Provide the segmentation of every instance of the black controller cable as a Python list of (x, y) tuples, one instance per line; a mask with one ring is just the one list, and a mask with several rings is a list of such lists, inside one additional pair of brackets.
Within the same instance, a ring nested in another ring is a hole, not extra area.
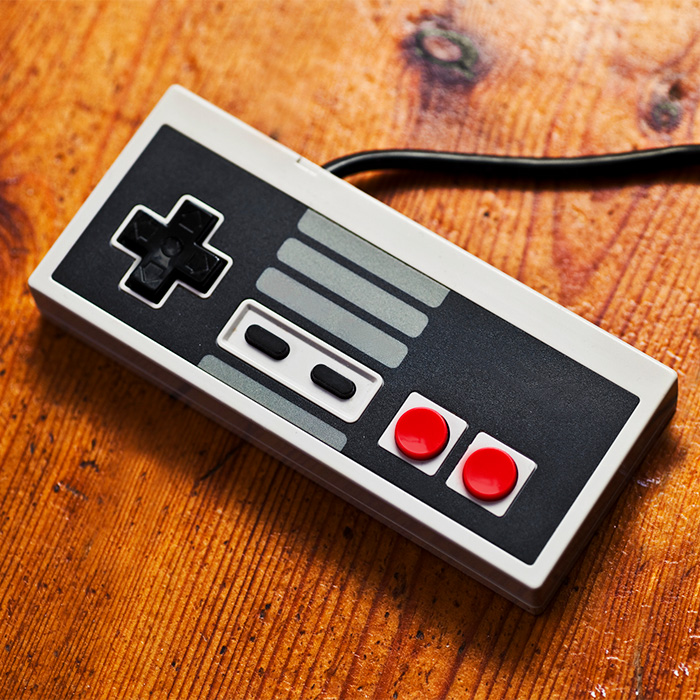
[(560, 158), (503, 156), (407, 149), (366, 151), (345, 155), (326, 163), (323, 168), (341, 178), (364, 172), (386, 170), (410, 170), (452, 175), (488, 176), (492, 177), (558, 180), (562, 179), (613, 178), (636, 176), (644, 173), (675, 169), (700, 164), (700, 145), (693, 144), (600, 155)]

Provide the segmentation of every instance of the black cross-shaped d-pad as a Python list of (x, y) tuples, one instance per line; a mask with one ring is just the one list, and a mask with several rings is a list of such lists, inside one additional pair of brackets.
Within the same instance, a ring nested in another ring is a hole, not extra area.
[(138, 207), (116, 237), (118, 245), (135, 256), (138, 262), (124, 281), (126, 287), (153, 304), (159, 304), (177, 281), (186, 285), (201, 294), (207, 293), (229, 262), (220, 252), (204, 246), (204, 242), (221, 218), (186, 197), (180, 200), (164, 221), (144, 207)]

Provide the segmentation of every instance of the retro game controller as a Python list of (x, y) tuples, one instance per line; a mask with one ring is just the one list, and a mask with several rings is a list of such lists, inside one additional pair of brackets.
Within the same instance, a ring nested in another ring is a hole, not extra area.
[(32, 275), (30, 285), (39, 308), (46, 316), (529, 610), (541, 611), (635, 466), (674, 413), (677, 390), (676, 373), (465, 252), (177, 85), (166, 93)]

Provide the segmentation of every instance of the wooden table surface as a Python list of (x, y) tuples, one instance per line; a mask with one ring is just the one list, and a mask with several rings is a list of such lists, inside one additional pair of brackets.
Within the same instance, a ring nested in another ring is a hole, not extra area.
[[(697, 169), (627, 181), (573, 184), (388, 175), (356, 178), (352, 182), (443, 236), (677, 370), (680, 380), (680, 403), (672, 423), (629, 483), (545, 613), (533, 617), (40, 318), (27, 287), (28, 276), (169, 84), (182, 84), (317, 163), (365, 148), (407, 146), (516, 155), (581, 155), (700, 141), (700, 5), (697, 1), (533, 0), (294, 0), (0, 1), (0, 699), (117, 698), (680, 698), (700, 696), (700, 570), (697, 544), (700, 530), (700, 201)], [(416, 52), (416, 33), (433, 34), (427, 55)], [(461, 41), (466, 59), (455, 67), (455, 48)]]

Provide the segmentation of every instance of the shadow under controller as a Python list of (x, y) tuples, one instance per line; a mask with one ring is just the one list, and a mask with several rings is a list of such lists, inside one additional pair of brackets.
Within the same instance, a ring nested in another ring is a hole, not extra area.
[(30, 285), (39, 307), (47, 316), (529, 610), (541, 611), (628, 476), (675, 411), (678, 378), (671, 370), (442, 239), (180, 87), (167, 92), (31, 277)]

